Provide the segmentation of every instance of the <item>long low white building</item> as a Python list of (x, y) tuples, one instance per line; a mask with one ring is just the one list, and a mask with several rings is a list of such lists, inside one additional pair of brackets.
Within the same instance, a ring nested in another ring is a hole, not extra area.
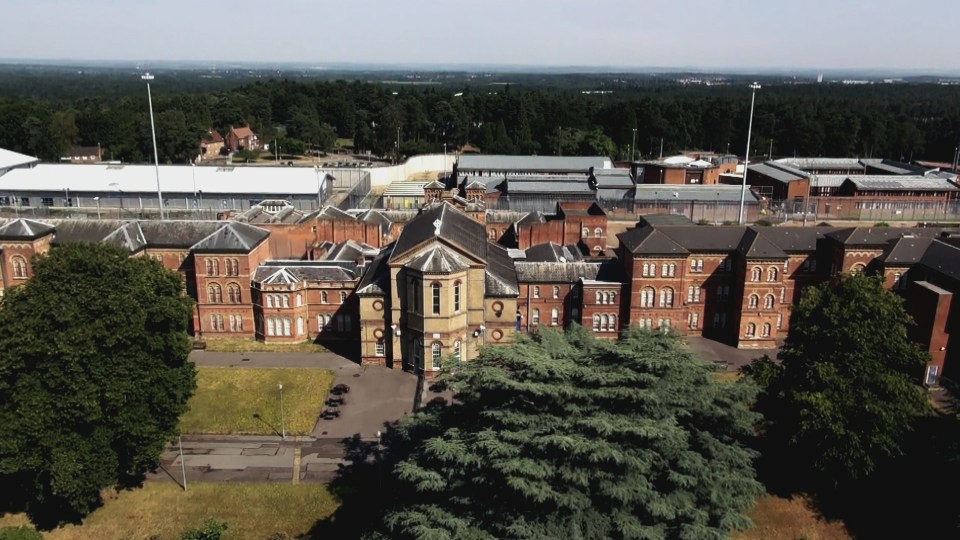
[[(328, 198), (333, 177), (330, 172), (311, 167), (221, 166), (160, 165), (159, 170), (159, 183), (166, 209), (243, 210), (266, 199), (284, 199), (303, 211), (320, 208)], [(156, 211), (158, 207), (156, 168), (151, 165), (95, 164), (74, 165), (68, 164), (39, 164), (31, 168), (13, 169), (0, 177), (0, 206), (23, 208), (120, 208)]]

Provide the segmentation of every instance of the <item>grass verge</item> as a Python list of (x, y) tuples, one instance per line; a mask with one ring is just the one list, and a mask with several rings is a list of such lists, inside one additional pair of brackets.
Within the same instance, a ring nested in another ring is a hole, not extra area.
[(315, 426), (335, 377), (334, 373), (328, 370), (297, 368), (255, 368), (203, 367), (198, 369), (196, 393), (189, 402), (190, 410), (180, 418), (181, 433), (198, 434), (228, 434), (273, 435), (281, 433), (281, 409), (279, 385), (283, 384), (283, 424), (287, 434), (298, 435), (309, 434)]
[(206, 341), (206, 351), (215, 352), (325, 352), (327, 349), (320, 345), (312, 342), (306, 342), (287, 344), (269, 343), (247, 340), (218, 339)]
[[(202, 526), (206, 518), (214, 518), (226, 522), (228, 526), (225, 537), (233, 539), (263, 539), (281, 531), (292, 538), (307, 533), (316, 521), (331, 515), (340, 504), (321, 484), (231, 484), (193, 483), (185, 493), (174, 483), (149, 482), (139, 489), (105, 493), (103, 506), (94, 512), (80, 525), (65, 525), (44, 535), (49, 540), (114, 539), (147, 539), (153, 537), (164, 539), (177, 539), (184, 530)], [(0, 517), (0, 526), (15, 526), (29, 523), (25, 516), (17, 514)]]
[(805, 497), (795, 497), (790, 499), (772, 496), (766, 496), (758, 499), (755, 507), (749, 514), (755, 525), (752, 529), (733, 534), (733, 540), (795, 540), (799, 539), (816, 540), (852, 540), (851, 536), (842, 522), (836, 521), (828, 521), (819, 516)]

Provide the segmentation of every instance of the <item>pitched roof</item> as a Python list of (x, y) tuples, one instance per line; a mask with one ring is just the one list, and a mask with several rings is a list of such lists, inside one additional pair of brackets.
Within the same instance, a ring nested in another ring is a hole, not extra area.
[(749, 227), (745, 231), (737, 250), (748, 259), (783, 259), (787, 258), (787, 254), (775, 244), (762, 234), (755, 228)]
[(249, 126), (246, 126), (238, 128), (231, 128), (232, 133), (239, 138), (246, 138), (250, 137), (255, 136), (254, 132), (252, 130)]
[(668, 226), (691, 226), (696, 224), (692, 220), (685, 215), (677, 214), (648, 214), (639, 216), (637, 227), (650, 226), (657, 227)]
[(934, 228), (909, 228), (887, 227), (858, 227), (854, 228), (839, 229), (826, 235), (845, 246), (884, 247), (892, 240), (906, 235), (911, 235), (925, 237), (934, 237), (941, 233), (944, 229)]
[(662, 232), (691, 252), (721, 252), (726, 253), (736, 250), (740, 244), (746, 228), (742, 226), (718, 226), (714, 227), (698, 226), (672, 226), (658, 229)]
[(243, 223), (230, 221), (216, 231), (192, 246), (193, 251), (208, 252), (234, 252), (245, 253), (249, 252), (269, 237), (269, 231)]
[(486, 261), (488, 256), (488, 246), (485, 227), (448, 203), (442, 203), (423, 211), (405, 226), (394, 248), (391, 260), (399, 258), (418, 246), (433, 238), (439, 238), (450, 244), (459, 248), (478, 260)]
[(811, 175), (787, 164), (769, 161), (762, 163), (749, 165), (748, 169), (756, 173), (783, 183), (787, 183), (807, 178)]
[(0, 148), (0, 175), (7, 169), (30, 166), (39, 162), (38, 158), (12, 151)]
[(473, 180), (464, 188), (467, 190), (486, 190), (488, 185), (478, 180)]
[(873, 175), (869, 176), (849, 176), (842, 184), (852, 184), (858, 189), (882, 191), (960, 191), (956, 184), (945, 178), (924, 176), (920, 175), (904, 176)]
[(758, 227), (754, 229), (782, 250), (786, 252), (802, 252), (815, 250), (817, 245), (817, 241), (830, 233), (837, 231), (839, 229), (832, 227), (819, 226), (817, 227)]
[(424, 252), (404, 266), (426, 273), (437, 274), (446, 274), (463, 271), (469, 268), (469, 264), (457, 255), (451, 250), (441, 245), (435, 245), (434, 247)]
[(394, 244), (392, 244), (381, 251), (379, 255), (368, 265), (357, 286), (356, 291), (357, 295), (364, 295), (383, 296), (389, 288), (389, 280), (390, 276), (389, 267), (387, 263), (392, 252)]
[(220, 143), (224, 142), (223, 136), (216, 130), (211, 130), (202, 137), (202, 142), (209, 143)]
[(103, 243), (111, 244), (134, 253), (140, 251), (148, 245), (145, 233), (138, 222), (126, 222), (120, 227), (116, 229), (102, 240)]
[[(741, 186), (716, 184), (706, 185), (683, 185), (661, 184), (638, 184), (635, 189), (635, 200), (640, 201), (679, 202), (701, 201), (706, 202), (740, 202)], [(744, 200), (748, 203), (755, 203), (759, 198), (750, 190), (746, 190)]]
[(600, 263), (586, 262), (563, 263), (559, 262), (521, 262), (517, 261), (516, 268), (518, 281), (522, 283), (574, 283), (582, 278), (591, 279), (597, 279), (600, 273), (601, 267)]
[(506, 249), (495, 244), (487, 243), (487, 264), (485, 278), (485, 297), (516, 297), (519, 293), (519, 288), (516, 268)]
[(534, 245), (525, 251), (525, 262), (573, 262), (583, 260), (582, 254), (578, 250), (552, 242)]
[(357, 242), (350, 239), (345, 242), (334, 244), (323, 258), (323, 260), (338, 261), (356, 261), (361, 258), (367, 253), (378, 251), (368, 244)]
[(617, 235), (622, 245), (632, 253), (640, 255), (684, 255), (690, 253), (687, 249), (660, 230), (652, 227), (633, 228)]
[(354, 272), (339, 266), (325, 265), (311, 261), (312, 264), (297, 264), (293, 261), (289, 261), (290, 265), (277, 266), (275, 260), (274, 264), (259, 266), (254, 273), (253, 280), (259, 283), (271, 284), (296, 283), (307, 281), (351, 281), (355, 279)]
[(446, 189), (445, 185), (438, 181), (435, 180), (423, 186), (423, 189)]
[(891, 241), (888, 249), (881, 255), (877, 259), (883, 262), (888, 266), (911, 265), (920, 261), (933, 241), (933, 237), (918, 237), (910, 235)]
[(355, 220), (354, 216), (334, 206), (328, 205), (305, 216), (298, 222), (302, 223), (316, 219), (330, 219), (351, 220)]
[(24, 218), (20, 218), (9, 222), (0, 227), (0, 239), (19, 239), (30, 240), (42, 237), (54, 231), (54, 227), (48, 224)]
[(920, 264), (929, 269), (934, 270), (954, 280), (960, 280), (960, 266), (957, 262), (960, 258), (960, 248), (937, 240), (930, 243), (930, 244), (920, 260)]

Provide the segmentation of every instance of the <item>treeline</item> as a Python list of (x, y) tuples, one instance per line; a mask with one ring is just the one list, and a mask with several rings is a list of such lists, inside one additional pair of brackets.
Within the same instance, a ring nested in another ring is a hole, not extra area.
[[(687, 148), (743, 155), (750, 105), (749, 90), (741, 86), (682, 86), (673, 84), (621, 86), (609, 94), (585, 94), (577, 91), (484, 84), (458, 89), (365, 82), (268, 80), (233, 87), (202, 90), (169, 77), (153, 84), (159, 154), (162, 162), (185, 163), (195, 155), (200, 138), (212, 127), (225, 135), (230, 126), (250, 125), (265, 143), (276, 141), (293, 154), (306, 148), (333, 149), (337, 138), (353, 139), (355, 152), (381, 156), (408, 155), (452, 149), (470, 143), (486, 153), (561, 155), (600, 154), (622, 159), (655, 156)], [(850, 156), (951, 161), (960, 136), (960, 87), (920, 84), (854, 86), (806, 84), (766, 86), (757, 93), (751, 156)], [(76, 99), (43, 97), (0, 97), (0, 146), (54, 161), (73, 145), (103, 146), (106, 158), (134, 162), (149, 161), (152, 151), (146, 93), (142, 85), (94, 96), (82, 91)]]

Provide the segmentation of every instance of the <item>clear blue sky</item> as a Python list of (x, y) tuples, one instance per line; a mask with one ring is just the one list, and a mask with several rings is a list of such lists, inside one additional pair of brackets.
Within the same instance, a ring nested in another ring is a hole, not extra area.
[(476, 64), (771, 68), (805, 69), (872, 68), (958, 70), (957, 0), (395, 0), (0, 0), (3, 22), (0, 34), (0, 58), (104, 60), (221, 60), (325, 63), (334, 62), (447, 64)]

